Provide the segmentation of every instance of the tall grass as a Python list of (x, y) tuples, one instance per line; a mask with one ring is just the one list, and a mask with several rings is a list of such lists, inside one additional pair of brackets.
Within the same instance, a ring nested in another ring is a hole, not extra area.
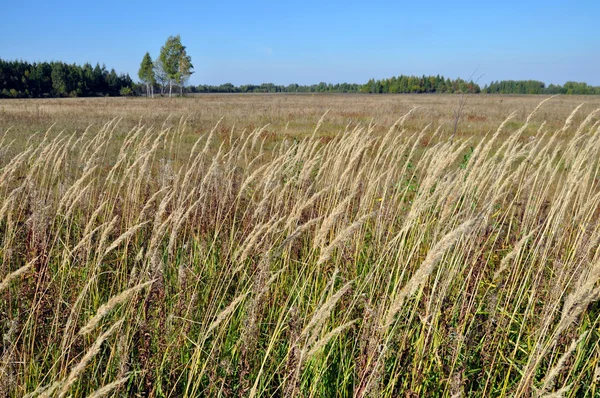
[(124, 137), (115, 132), (116, 120), (95, 131), (53, 134), (50, 130), (11, 159), (4, 159), (0, 175), (0, 327), (3, 338), (0, 354), (0, 395), (12, 397), (136, 395), (153, 396), (552, 396), (597, 396), (600, 353), (598, 344), (600, 281), (600, 123), (594, 114), (575, 126), (573, 114), (558, 131), (540, 129), (533, 138), (523, 138), (532, 114), (521, 129), (511, 132), (506, 122), (479, 143), (433, 136), (423, 143), (424, 131), (411, 131), (402, 118), (384, 134), (375, 134), (373, 124), (342, 130), (330, 141), (322, 140), (317, 128), (298, 142), (274, 141), (261, 129), (217, 135), (214, 130), (198, 136), (195, 144), (184, 141), (185, 119), (176, 128), (136, 126)]

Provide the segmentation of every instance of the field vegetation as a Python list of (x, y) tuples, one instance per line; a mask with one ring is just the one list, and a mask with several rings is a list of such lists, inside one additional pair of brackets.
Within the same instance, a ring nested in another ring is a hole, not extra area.
[(597, 99), (555, 97), (468, 97), (455, 129), (459, 97), (251, 96), (208, 96), (170, 100), (117, 99), (0, 101), (0, 280), (0, 395), (9, 397), (190, 396), (240, 396), (247, 397), (542, 396), (589, 397), (600, 395), (600, 305), (600, 104)]

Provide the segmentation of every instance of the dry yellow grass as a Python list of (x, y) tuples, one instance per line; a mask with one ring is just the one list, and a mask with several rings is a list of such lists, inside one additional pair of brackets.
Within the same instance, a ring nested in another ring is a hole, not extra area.
[[(45, 131), (50, 125), (55, 124), (54, 130), (82, 131), (90, 124), (100, 127), (113, 118), (121, 118), (120, 129), (125, 132), (139, 123), (159, 127), (165, 124), (172, 126), (178, 125), (181, 115), (187, 118), (188, 134), (210, 131), (219, 119), (223, 119), (217, 131), (220, 136), (228, 135), (234, 124), (238, 130), (260, 128), (268, 124), (263, 135), (282, 134), (290, 136), (302, 136), (313, 130), (320, 117), (329, 110), (323, 125), (319, 130), (324, 135), (330, 135), (350, 123), (367, 123), (372, 120), (377, 124), (376, 130), (385, 131), (412, 108), (418, 107), (408, 119), (407, 126), (419, 131), (430, 123), (433, 131), (440, 125), (445, 126), (446, 134), (450, 134), (460, 99), (459, 95), (360, 95), (356, 94), (322, 95), (271, 95), (267, 94), (231, 95), (208, 94), (187, 98), (159, 98), (152, 100), (144, 98), (96, 98), (0, 100), (0, 128), (5, 129), (12, 126), (16, 131)], [(468, 97), (459, 129), (461, 136), (481, 136), (495, 129), (511, 112), (516, 111), (515, 120), (521, 124), (532, 111), (546, 96), (473, 95)], [(585, 103), (574, 122), (579, 123), (593, 110), (600, 107), (600, 98), (593, 96), (560, 96), (544, 106), (534, 120), (536, 127), (544, 120), (552, 130), (563, 125), (566, 118), (577, 105)]]
[(0, 395), (9, 397), (115, 395), (164, 397), (189, 396), (535, 396), (540, 395), (595, 396), (600, 393), (597, 376), (600, 281), (600, 124), (597, 99), (579, 107), (580, 97), (556, 97), (538, 107), (541, 97), (470, 97), (457, 134), (450, 130), (455, 96), (207, 96), (178, 100), (104, 99), (38, 101), (41, 111), (31, 108), (36, 101), (0, 101), (1, 128), (13, 125), (0, 148), (0, 334)]

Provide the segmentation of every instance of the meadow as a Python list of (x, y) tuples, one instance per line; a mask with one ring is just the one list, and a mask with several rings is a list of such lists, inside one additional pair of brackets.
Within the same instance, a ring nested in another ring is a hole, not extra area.
[(341, 95), (206, 95), (175, 99), (120, 98), (0, 100), (0, 334), (0, 397), (59, 397), (144, 396), (159, 397), (419, 397), (594, 397), (600, 394), (600, 98), (575, 96)]

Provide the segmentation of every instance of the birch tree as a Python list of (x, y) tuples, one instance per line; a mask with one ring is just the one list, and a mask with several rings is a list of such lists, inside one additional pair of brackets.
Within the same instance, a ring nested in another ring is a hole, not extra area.
[(193, 66), (191, 62), (191, 58), (186, 51), (186, 47), (182, 45), (180, 35), (175, 36), (169, 36), (165, 44), (161, 49), (159, 57), (163, 68), (168, 78), (169, 88), (169, 97), (172, 97), (172, 89), (173, 83), (181, 84), (181, 93), (183, 93), (183, 86), (184, 80), (192, 74)]
[(142, 82), (146, 85), (146, 96), (153, 96), (153, 89), (155, 82), (155, 77), (153, 67), (153, 63), (149, 52), (146, 52), (141, 63), (140, 68), (138, 72), (138, 76)]

